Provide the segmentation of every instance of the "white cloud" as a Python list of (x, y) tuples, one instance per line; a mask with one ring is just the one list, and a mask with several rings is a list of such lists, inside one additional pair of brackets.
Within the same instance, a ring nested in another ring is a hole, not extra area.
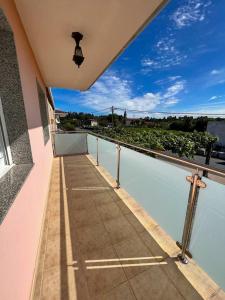
[(174, 43), (175, 45), (175, 39), (173, 38), (165, 37), (167, 38), (163, 38), (157, 42), (156, 47), (157, 47), (159, 51), (166, 52), (171, 52), (173, 53), (177, 51), (175, 48)]
[(219, 115), (219, 116), (224, 117), (225, 115), (224, 101), (223, 103), (219, 103), (215, 105), (207, 105), (205, 106), (201, 105), (190, 108), (190, 111), (195, 111), (193, 112), (198, 113), (204, 116), (208, 114), (213, 116), (213, 113), (215, 117)]
[(178, 79), (181, 79), (181, 76), (179, 75), (175, 76), (170, 76), (167, 78), (171, 81), (174, 81)]
[(219, 96), (213, 96), (208, 100), (216, 100), (218, 97)]
[(174, 76), (176, 75), (172, 76), (170, 76), (166, 78), (160, 79), (154, 82), (155, 84), (160, 85), (166, 85), (170, 84), (175, 81), (183, 79), (182, 78), (182, 76), (178, 75)]
[(213, 75), (218, 75), (224, 72), (224, 70), (220, 69), (215, 69), (211, 71), (210, 74)]
[(164, 102), (165, 106), (171, 106), (176, 104), (181, 100), (177, 99), (168, 99)]
[(104, 109), (111, 106), (125, 108), (129, 109), (146, 110), (151, 110), (160, 104), (160, 93), (153, 93), (149, 92), (137, 97), (134, 97), (132, 91), (132, 86), (131, 82), (121, 78), (114, 73), (108, 72), (97, 81), (89, 91), (81, 93), (79, 98), (81, 104), (88, 107), (98, 110)]
[(164, 95), (164, 98), (170, 98), (175, 96), (180, 93), (180, 92), (184, 90), (185, 85), (185, 81), (183, 79), (182, 81), (178, 81), (167, 89), (167, 91)]
[(179, 100), (177, 97), (180, 92), (184, 90), (185, 84), (185, 80), (176, 81), (171, 85), (164, 91), (154, 93), (150, 91), (137, 96), (133, 94), (132, 87), (133, 82), (120, 78), (116, 73), (108, 72), (98, 80), (89, 91), (85, 92), (81, 92), (76, 99), (80, 105), (85, 106), (94, 110), (101, 110), (112, 106), (116, 107), (125, 108), (128, 110), (132, 110), (151, 111), (160, 106), (162, 107), (164, 106), (175, 105)]
[[(188, 57), (185, 50), (180, 48), (180, 50), (176, 40), (176, 31), (174, 31), (174, 26), (172, 26), (167, 28), (167, 35), (159, 39), (153, 47), (153, 51), (156, 53), (151, 56), (142, 59), (141, 64), (143, 68), (142, 73), (146, 74), (154, 70), (164, 69), (168, 69), (179, 65), (186, 61)], [(204, 20), (208, 12), (207, 8), (213, 2), (210, 0), (185, 0), (180, 2), (182, 3), (170, 17), (175, 24), (178, 29), (188, 26), (196, 22), (200, 22)]]
[(143, 59), (141, 63), (143, 67), (151, 67), (158, 68), (159, 64), (158, 62), (153, 60), (149, 58), (145, 58), (147, 59)]
[(178, 53), (172, 55), (169, 53), (166, 54), (155, 57), (157, 58), (154, 60), (150, 58), (146, 58), (141, 61), (141, 64), (143, 68), (142, 71), (144, 74), (152, 71), (155, 69), (166, 69), (170, 68), (174, 66), (180, 65), (187, 57), (187, 55), (183, 55)]
[(166, 69), (171, 67), (174, 66), (180, 65), (187, 57), (188, 56), (184, 54), (179, 51), (175, 45), (176, 41), (175, 40), (172, 36), (174, 35), (170, 33), (170, 37), (161, 38), (156, 44), (153, 49), (156, 51), (155, 60), (150, 57), (144, 58), (141, 62), (141, 64), (143, 68), (142, 72), (147, 73), (155, 69)]
[(171, 17), (172, 20), (174, 21), (177, 28), (181, 28), (189, 26), (197, 22), (201, 22), (205, 19), (207, 12), (207, 8), (212, 2), (208, 0), (187, 0), (184, 5), (181, 6), (175, 11)]
[(218, 98), (218, 96), (213, 96), (208, 100), (214, 100)]

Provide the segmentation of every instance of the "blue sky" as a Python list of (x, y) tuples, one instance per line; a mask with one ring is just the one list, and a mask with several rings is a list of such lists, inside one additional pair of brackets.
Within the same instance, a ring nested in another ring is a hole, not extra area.
[(135, 110), (182, 112), (217, 113), (225, 113), (225, 0), (172, 0), (160, 13), (130, 45), (93, 86), (86, 92), (81, 92), (56, 88), (51, 89), (57, 108), (67, 111), (83, 111), (90, 112), (103, 109), (112, 106)]

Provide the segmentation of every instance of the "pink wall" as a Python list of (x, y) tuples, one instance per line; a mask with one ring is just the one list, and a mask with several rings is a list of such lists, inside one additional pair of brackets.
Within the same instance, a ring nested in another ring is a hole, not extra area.
[(21, 25), (13, 0), (0, 0), (0, 6), (3, 10), (14, 33), (23, 92), (26, 113), (27, 117), (32, 153), (34, 162), (34, 166), (0, 227), (0, 300), (24, 300), (29, 299), (39, 240), (43, 214), (47, 196), (52, 160), (52, 151), (50, 139), (45, 146), (42, 131), (38, 97), (37, 92), (36, 77), (44, 88), (44, 84), (25, 34)]

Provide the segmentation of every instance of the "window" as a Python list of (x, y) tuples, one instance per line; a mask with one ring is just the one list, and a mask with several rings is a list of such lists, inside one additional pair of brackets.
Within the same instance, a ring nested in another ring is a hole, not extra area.
[(12, 161), (11, 154), (9, 146), (7, 134), (6, 130), (5, 123), (2, 106), (1, 102), (1, 98), (0, 101), (0, 176), (1, 176), (8, 170), (10, 165), (12, 165)]
[(5, 145), (3, 136), (3, 132), (1, 122), (0, 124), (0, 170), (4, 168), (3, 167), (7, 164), (7, 158)]
[(0, 155), (1, 159), (0, 168), (0, 225), (16, 197), (24, 182), (33, 166), (33, 162), (29, 136), (28, 127), (22, 89), (20, 77), (19, 67), (17, 59), (17, 55), (13, 33), (1, 8), (0, 9), (0, 125)]
[(37, 80), (37, 85), (39, 101), (40, 110), (42, 123), (43, 131), (44, 141), (45, 145), (48, 141), (49, 139), (49, 132), (48, 115), (47, 106), (45, 94), (38, 82)]

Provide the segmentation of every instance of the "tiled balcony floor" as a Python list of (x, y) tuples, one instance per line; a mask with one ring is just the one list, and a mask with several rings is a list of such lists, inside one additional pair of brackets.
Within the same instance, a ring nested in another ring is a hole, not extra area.
[(33, 295), (33, 299), (73, 299), (84, 300), (89, 299), (93, 300), (102, 299), (112, 300), (157, 299), (170, 299), (174, 300), (185, 299), (202, 299), (178, 269), (173, 259), (164, 252), (150, 235), (91, 163), (86, 156), (72, 156), (54, 159), (49, 199), (46, 214), (38, 264)]

